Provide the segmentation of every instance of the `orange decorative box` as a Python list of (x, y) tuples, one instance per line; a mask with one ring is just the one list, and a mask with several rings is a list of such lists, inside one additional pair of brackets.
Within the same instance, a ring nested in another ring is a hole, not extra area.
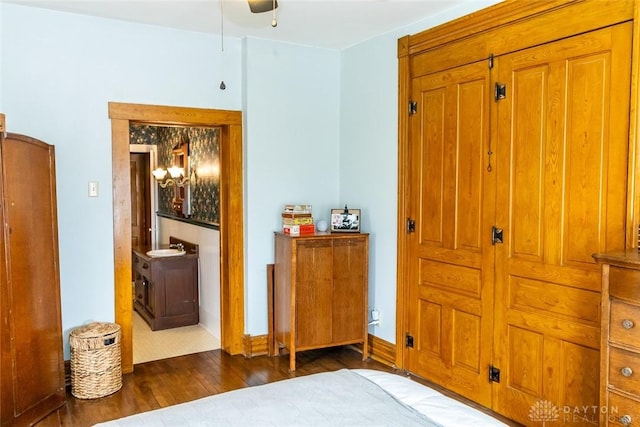
[(315, 228), (314, 224), (304, 224), (300, 225), (283, 225), (283, 233), (288, 235), (292, 235), (315, 234)]

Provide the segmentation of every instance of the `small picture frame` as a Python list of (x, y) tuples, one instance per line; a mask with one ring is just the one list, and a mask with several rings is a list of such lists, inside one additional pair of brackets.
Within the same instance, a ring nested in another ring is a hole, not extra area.
[(345, 205), (345, 209), (331, 209), (331, 232), (343, 232), (360, 233), (360, 228), (361, 216), (360, 209), (348, 209)]

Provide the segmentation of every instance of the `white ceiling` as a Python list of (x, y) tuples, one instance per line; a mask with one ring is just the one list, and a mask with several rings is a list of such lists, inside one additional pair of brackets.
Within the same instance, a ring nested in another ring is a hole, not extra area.
[(252, 14), (246, 0), (0, 0), (4, 2), (49, 9), (193, 31), (217, 34), (241, 38), (249, 36), (288, 42), (316, 47), (342, 49), (387, 32), (412, 24), (469, 0), (278, 0), (278, 7), (276, 11), (277, 27), (271, 27), (273, 16), (271, 12)]

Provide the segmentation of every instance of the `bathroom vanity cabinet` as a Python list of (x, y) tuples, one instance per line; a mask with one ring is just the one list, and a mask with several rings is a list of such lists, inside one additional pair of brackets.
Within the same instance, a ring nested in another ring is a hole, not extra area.
[(154, 258), (147, 256), (145, 252), (134, 249), (132, 258), (135, 277), (135, 293), (134, 308), (149, 325), (152, 331), (197, 324), (199, 323), (198, 272), (198, 255), (187, 252), (185, 255)]

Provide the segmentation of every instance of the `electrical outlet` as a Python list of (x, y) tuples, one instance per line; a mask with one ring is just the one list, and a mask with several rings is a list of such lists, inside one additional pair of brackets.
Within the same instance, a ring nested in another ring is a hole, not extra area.
[(371, 321), (367, 324), (370, 326), (379, 326), (380, 322), (380, 315), (378, 310), (376, 309), (371, 309), (370, 312), (370, 317)]

